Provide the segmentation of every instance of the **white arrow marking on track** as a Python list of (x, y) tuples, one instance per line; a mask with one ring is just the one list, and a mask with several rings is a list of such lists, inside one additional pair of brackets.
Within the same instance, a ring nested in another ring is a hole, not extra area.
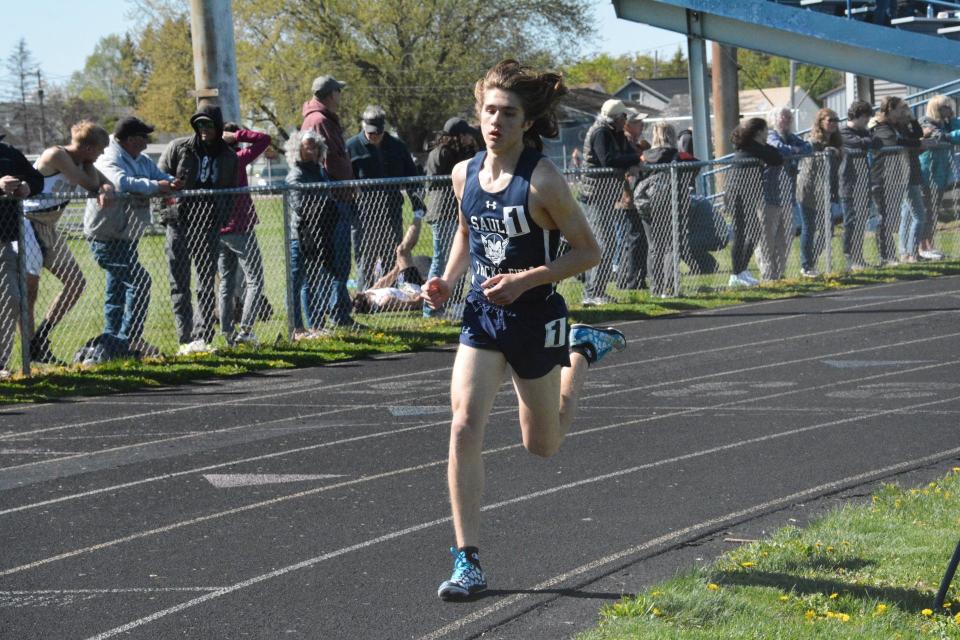
[(204, 474), (204, 478), (217, 488), (229, 488), (295, 482), (314, 481), (342, 477), (334, 474)]
[(836, 368), (855, 368), (882, 367), (906, 365), (923, 364), (934, 361), (924, 360), (822, 360), (823, 363)]

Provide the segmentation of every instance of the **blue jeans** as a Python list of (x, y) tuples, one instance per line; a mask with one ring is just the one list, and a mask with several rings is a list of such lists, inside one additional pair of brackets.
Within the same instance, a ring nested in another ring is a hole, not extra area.
[(899, 251), (901, 256), (917, 256), (919, 243), (925, 236), (927, 221), (927, 215), (921, 186), (910, 184), (907, 189), (901, 208), (901, 216), (899, 230)]
[[(458, 227), (458, 219), (443, 219), (430, 224), (433, 238), (433, 253), (428, 278), (439, 277), (443, 275), (454, 237)], [(424, 317), (443, 316), (443, 309), (432, 309), (424, 304), (423, 311)]]
[[(293, 292), (292, 301), (293, 306), (288, 312), (293, 319), (294, 330), (301, 331), (305, 328), (313, 329), (310, 322), (311, 314), (310, 310), (311, 304), (309, 290), (304, 277), (305, 271), (300, 251), (300, 240), (291, 238), (290, 243), (291, 277), (292, 281), (291, 287)], [(306, 325), (303, 319), (306, 315)]]
[(822, 244), (822, 239), (817, 236), (822, 236), (823, 222), (823, 215), (817, 206), (812, 206), (812, 203), (801, 203), (800, 207), (801, 217), (800, 246), (800, 257), (801, 267), (805, 270), (814, 270), (817, 262)]
[(138, 260), (137, 243), (120, 240), (102, 241), (90, 239), (88, 241), (97, 264), (106, 271), (106, 281), (104, 310), (105, 322), (104, 333), (126, 341), (133, 341), (142, 337), (144, 324), (150, 300), (151, 277)]
[(588, 222), (601, 249), (601, 258), (599, 264), (587, 272), (583, 295), (585, 299), (605, 295), (606, 288), (613, 275), (612, 267), (617, 246), (616, 239), (617, 217), (621, 213), (612, 208), (612, 203), (580, 202)]
[(245, 283), (241, 322), (241, 331), (250, 331), (256, 319), (257, 312), (256, 304), (262, 293), (264, 285), (264, 277), (261, 252), (254, 232), (224, 234), (220, 236), (218, 267), (220, 278), (220, 284), (218, 300), (222, 332), (229, 337), (234, 331), (234, 308), (237, 285), (235, 271), (238, 265), (243, 273)]

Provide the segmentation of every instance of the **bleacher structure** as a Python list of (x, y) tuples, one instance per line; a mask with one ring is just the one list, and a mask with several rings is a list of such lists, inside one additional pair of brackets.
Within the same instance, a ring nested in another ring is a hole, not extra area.
[[(937, 93), (960, 95), (960, 3), (943, 1), (772, 0), (612, 0), (618, 17), (687, 35), (694, 127), (709, 132), (709, 107), (707, 99), (706, 41), (759, 51), (809, 64), (928, 89), (910, 98), (916, 108)], [(705, 146), (698, 150), (698, 157), (710, 157)]]

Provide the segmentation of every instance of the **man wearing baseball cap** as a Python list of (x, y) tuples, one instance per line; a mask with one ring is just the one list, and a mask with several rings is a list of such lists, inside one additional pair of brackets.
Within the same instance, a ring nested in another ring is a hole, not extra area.
[(130, 116), (119, 121), (107, 147), (94, 165), (113, 185), (116, 192), (130, 194), (129, 198), (117, 198), (102, 205), (96, 200), (88, 199), (84, 216), (84, 233), (97, 263), (106, 273), (104, 312), (104, 333), (125, 342), (129, 349), (145, 355), (158, 355), (158, 350), (145, 342), (142, 337), (150, 298), (151, 277), (138, 260), (138, 243), (150, 222), (150, 196), (167, 193), (181, 186), (172, 176), (164, 172), (144, 153), (154, 128), (138, 118)]
[[(345, 138), (339, 114), (341, 103), (341, 91), (348, 86), (331, 75), (321, 75), (314, 79), (311, 86), (313, 97), (304, 103), (302, 110), (303, 120), (300, 131), (312, 130), (320, 134), (326, 143), (327, 151), (323, 163), (324, 168), (333, 181), (351, 180), (355, 177), (350, 158), (346, 150)], [(338, 189), (331, 192), (337, 208), (337, 219), (334, 223), (333, 242), (335, 253), (333, 260), (334, 292), (331, 300), (327, 303), (331, 308), (317, 311), (329, 313), (331, 318), (346, 319), (337, 324), (353, 324), (350, 318), (351, 302), (346, 284), (349, 277), (351, 265), (351, 242), (350, 227), (355, 215), (354, 193), (352, 189)]]
[[(399, 186), (375, 188), (363, 188), (358, 191), (357, 213), (354, 229), (354, 248), (356, 256), (358, 289), (365, 290), (393, 266), (397, 248), (403, 236), (403, 197)], [(362, 130), (347, 141), (346, 147), (352, 163), (355, 176), (359, 179), (376, 179), (418, 176), (420, 173), (406, 144), (386, 130), (386, 112), (380, 105), (368, 105), (361, 114)], [(402, 186), (410, 201), (415, 218), (422, 218), (425, 212), (421, 184)]]
[(626, 171), (640, 163), (639, 155), (623, 133), (629, 113), (628, 109), (621, 100), (611, 99), (604, 102), (594, 124), (590, 127), (585, 136), (583, 151), (584, 165), (589, 168), (613, 168), (618, 170), (616, 177), (585, 175), (581, 178), (581, 188), (578, 197), (602, 251), (600, 264), (587, 273), (582, 302), (584, 306), (604, 305), (616, 301), (606, 294), (606, 288), (612, 274), (612, 264), (616, 249), (616, 229), (618, 222), (615, 213), (615, 203), (620, 199)]

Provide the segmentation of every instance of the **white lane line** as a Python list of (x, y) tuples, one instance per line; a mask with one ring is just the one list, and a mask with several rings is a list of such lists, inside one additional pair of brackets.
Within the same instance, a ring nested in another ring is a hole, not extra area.
[(254, 395), (214, 402), (197, 403), (181, 407), (176, 407), (134, 414), (104, 418), (38, 429), (30, 431), (0, 435), (0, 440), (12, 437), (93, 426), (117, 422), (139, 420), (160, 415), (167, 415), (195, 409), (207, 409), (238, 404), (242, 404), (246, 401), (280, 397), (300, 393), (311, 387), (322, 387), (325, 391), (339, 389), (359, 385), (364, 385), (379, 381), (391, 381), (400, 378), (416, 377), (420, 378), (433, 373), (441, 373), (449, 371), (453, 368), (449, 366), (425, 371), (417, 371), (405, 374), (399, 374), (366, 380), (353, 381), (335, 384), (325, 384), (319, 380), (312, 380), (286, 385), (284, 390), (264, 394)]
[[(275, 458), (365, 440), (398, 435), (447, 425), (448, 419), (361, 435), (313, 445), (309, 445), (187, 470), (175, 472), (60, 497), (1, 510), (0, 516), (150, 483), (243, 463)], [(682, 384), (714, 377), (740, 374), (773, 366), (784, 366), (819, 358), (823, 356), (813, 356), (802, 359), (731, 370), (684, 379), (668, 381), (582, 396), (581, 401), (621, 393), (642, 391), (674, 384)], [(715, 409), (764, 399), (836, 386), (836, 381), (827, 384), (808, 388), (800, 388), (789, 392), (755, 397), (708, 407)], [(960, 335), (956, 333), (945, 336), (936, 336), (887, 345), (874, 346), (861, 349), (830, 354), (834, 356), (895, 347)], [(859, 377), (852, 382), (859, 382), (904, 374), (948, 365), (953, 363), (942, 363), (910, 369)], [(709, 408), (696, 408), (676, 413), (653, 416), (649, 419), (660, 419), (702, 411)], [(515, 405), (505, 409), (491, 412), (491, 417), (516, 412)], [(633, 424), (644, 420), (631, 421), (621, 424)], [(895, 411), (904, 411), (902, 407)]]
[[(257, 509), (271, 506), (337, 489), (440, 466), (448, 462), (445, 458), (407, 468), (390, 471), (323, 486), (185, 520), (70, 551), (0, 571), (0, 578), (70, 558), (91, 553), (136, 540), (211, 521)], [(593, 479), (581, 480), (528, 495), (537, 497), (561, 490), (644, 470), (770, 441), (844, 424), (852, 423), (892, 414), (904, 408), (909, 409), (960, 401), (960, 395), (950, 398), (922, 403), (896, 409), (878, 411), (871, 414), (850, 417), (742, 440), (659, 460), (599, 476)], [(648, 417), (574, 432), (567, 437), (579, 436), (685, 414), (685, 411), (670, 415)], [(513, 444), (485, 451), (485, 456), (521, 448), (522, 444)], [(501, 504), (523, 501), (523, 498), (516, 498)], [(744, 403), (744, 399), (732, 404)]]
[(201, 587), (165, 587), (125, 588), (79, 589), (51, 589), (29, 590), (0, 590), (0, 596), (37, 595), (59, 595), (92, 594), (120, 594), (143, 593), (165, 593), (188, 592), (212, 592), (221, 590), (225, 587)]
[(514, 606), (523, 600), (539, 594), (535, 593), (551, 589), (574, 578), (594, 572), (601, 568), (616, 562), (621, 562), (655, 548), (685, 539), (695, 534), (702, 534), (743, 519), (814, 497), (820, 494), (826, 494), (849, 488), (930, 463), (937, 462), (960, 454), (960, 447), (920, 458), (855, 475), (814, 487), (695, 524), (647, 541), (643, 543), (597, 559), (534, 585), (520, 593), (498, 600), (496, 604), (474, 612), (450, 624), (421, 637), (417, 640), (437, 640), (476, 622), (481, 621), (506, 608)]
[[(601, 368), (610, 369), (631, 367), (688, 357), (748, 348), (754, 349), (759, 346), (769, 344), (778, 344), (791, 340), (799, 340), (856, 330), (860, 331), (868, 327), (907, 322), (914, 322), (919, 318), (951, 313), (957, 313), (953, 311), (937, 311), (907, 318), (898, 318), (853, 326), (752, 342), (748, 344), (740, 344), (656, 357), (650, 360), (615, 363)], [(4, 467), (0, 467), (0, 474), (10, 470), (43, 465), (55, 465), (65, 461), (152, 446), (161, 443), (199, 437), (211, 434), (231, 432), (287, 420), (299, 419), (300, 415), (271, 421), (241, 425), (205, 432), (201, 435), (188, 435), (128, 444), (98, 451)], [(959, 333), (945, 335), (884, 345), (877, 345), (862, 349), (826, 354), (784, 362), (776, 362), (771, 364), (739, 371), (755, 370), (767, 367), (777, 367), (790, 364), (871, 351), (960, 335)], [(601, 397), (614, 394), (634, 391), (653, 387), (621, 388), (604, 394), (596, 394), (582, 398)], [(662, 382), (652, 387), (688, 382), (724, 374), (708, 374), (704, 376), (683, 380)], [(355, 405), (341, 410), (332, 410), (326, 414), (321, 413), (306, 416), (313, 417), (360, 408), (366, 408), (367, 405)], [(440, 393), (417, 396), (421, 401), (434, 397), (447, 397), (447, 390)], [(385, 380), (381, 378), (373, 380)]]
[[(898, 471), (945, 459), (960, 454), (960, 447), (848, 477), (698, 523), (585, 565), (535, 586), (534, 589), (542, 589), (593, 569), (659, 545), (679, 539), (704, 530), (714, 528), (725, 522), (763, 512), (777, 506), (794, 502), (824, 492), (831, 492), (848, 485), (861, 483), (872, 478), (885, 476)], [(104, 640), (122, 634), (170, 615), (278, 577), (316, 565), (322, 562), (448, 522), (452, 518), (446, 517), (396, 531), (265, 573), (132, 621), (91, 637), (86, 640)], [(567, 489), (632, 473), (648, 465), (637, 467), (576, 482), (485, 506), (483, 512), (526, 501)], [(423, 640), (442, 637), (464, 625), (455, 623), (426, 636)], [(519, 601), (518, 593), (489, 608), (494, 611)], [(480, 611), (462, 620), (478, 620)]]
[[(420, 377), (450, 371), (453, 367), (447, 366), (409, 373), (336, 384), (323, 384), (322, 380), (311, 380), (284, 385), (285, 391), (257, 394), (222, 401), (192, 404), (185, 406), (128, 415), (104, 418), (16, 433), (0, 434), (0, 440), (12, 437), (93, 426), (121, 421), (138, 419), (198, 409), (205, 409), (301, 393), (306, 387), (323, 385), (325, 390), (339, 389), (408, 377)], [(803, 317), (804, 313), (744, 322), (655, 336), (637, 338), (634, 342), (675, 338), (707, 332), (721, 331), (770, 322), (783, 321)], [(884, 304), (879, 302), (860, 305), (853, 305), (823, 312), (825, 315)], [(901, 298), (904, 302), (913, 300), (943, 295), (947, 293), (923, 294)], [(763, 304), (796, 300), (796, 298), (786, 298), (760, 303), (754, 303), (743, 307), (759, 306)], [(719, 310), (714, 309), (692, 315), (708, 315)]]

